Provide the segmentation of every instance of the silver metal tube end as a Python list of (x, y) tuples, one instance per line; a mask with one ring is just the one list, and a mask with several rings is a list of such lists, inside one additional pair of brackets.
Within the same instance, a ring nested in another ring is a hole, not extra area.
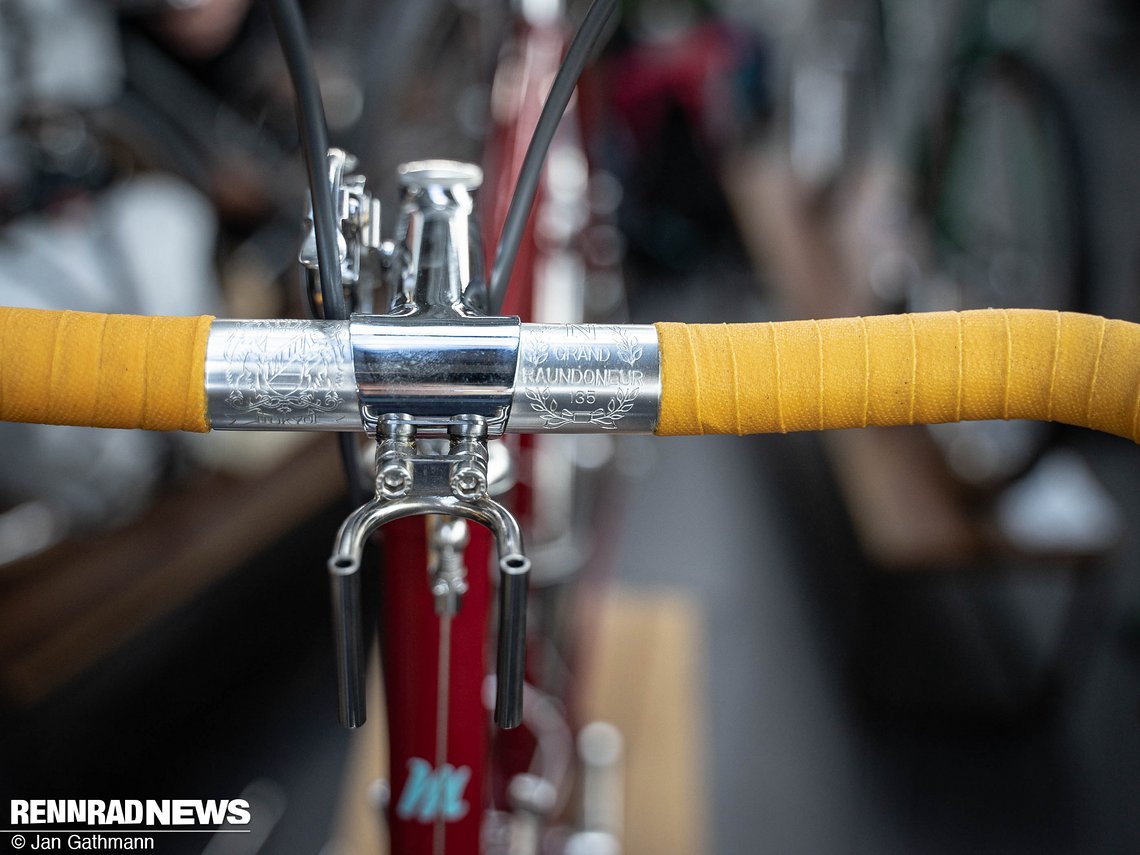
[(364, 662), (361, 611), (360, 575), (356, 571), (358, 563), (352, 559), (335, 557), (329, 561), (332, 600), (338, 693), (338, 715), (342, 726), (352, 729), (361, 726), (366, 720), (366, 703), (364, 685)]
[(494, 721), (500, 727), (506, 729), (517, 727), (522, 721), (525, 678), (526, 612), (529, 583), (530, 560), (520, 553), (509, 553), (500, 557), (499, 610), (499, 623), (497, 657), (496, 699)]

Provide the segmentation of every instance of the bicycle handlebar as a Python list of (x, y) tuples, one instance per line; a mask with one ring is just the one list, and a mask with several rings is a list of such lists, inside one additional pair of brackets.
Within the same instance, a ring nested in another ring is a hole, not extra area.
[(658, 435), (717, 433), (743, 434), (995, 419), (1027, 419), (1057, 421), (1115, 434), (1140, 442), (1140, 325), (1088, 315), (1050, 311), (989, 309), (985, 310), (762, 324), (714, 325), (658, 324), (664, 385)]
[[(1086, 315), (1033, 310), (980, 310), (828, 320), (726, 325), (659, 324), (653, 327), (560, 327), (549, 325), (476, 325), (452, 358), (463, 370), (443, 376), (431, 393), (436, 401), (459, 376), (472, 376), (471, 361), (493, 354), (501, 387), (504, 343), (516, 342), (518, 369), (514, 389), (497, 389), (513, 410), (502, 426), (511, 431), (600, 430), (664, 435), (777, 432), (986, 419), (1041, 419), (1084, 426), (1140, 441), (1140, 325)], [(359, 355), (350, 343), (349, 322), (219, 322), (211, 333), (212, 318), (158, 318), (0, 308), (0, 416), (1, 420), (160, 430), (206, 431), (213, 427), (357, 430)], [(277, 406), (272, 387), (285, 374), (293, 397), (311, 406), (304, 418), (220, 424), (214, 402), (227, 400), (259, 413)], [(218, 341), (226, 330), (266, 330), (253, 346), (230, 358)], [(383, 356), (378, 374), (403, 375), (420, 363), (405, 358), (407, 343)], [(207, 350), (214, 373), (225, 373), (227, 386), (207, 399)], [(411, 337), (438, 349), (428, 332), (451, 328), (437, 324), (414, 327)], [(321, 423), (311, 415), (313, 402), (337, 418)], [(294, 358), (303, 341), (315, 338), (304, 360)], [(386, 326), (371, 327), (370, 339), (384, 339)], [(636, 416), (657, 404), (661, 409), (647, 420)], [(405, 388), (424, 384), (412, 376)]]
[(0, 420), (38, 423), (163, 430), (208, 431), (204, 381), (206, 348), (212, 317), (147, 317), (0, 307)]

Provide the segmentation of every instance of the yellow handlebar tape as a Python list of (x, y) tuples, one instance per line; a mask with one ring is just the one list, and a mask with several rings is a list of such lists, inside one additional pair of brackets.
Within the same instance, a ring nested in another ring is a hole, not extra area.
[(663, 385), (658, 435), (722, 433), (744, 434), (988, 419), (1039, 419), (1084, 426), (1140, 441), (1140, 325), (1087, 315), (1034, 310), (986, 310), (809, 321), (727, 325), (658, 324)]
[(40, 423), (203, 432), (208, 430), (204, 377), (206, 346), (212, 317), (149, 317), (11, 308), (0, 309), (0, 420)]

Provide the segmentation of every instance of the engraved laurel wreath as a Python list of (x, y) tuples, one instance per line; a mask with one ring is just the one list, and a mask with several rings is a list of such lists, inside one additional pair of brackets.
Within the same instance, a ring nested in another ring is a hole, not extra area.
[(262, 321), (254, 326), (275, 329), (300, 329), (304, 334), (291, 337), (278, 349), (267, 348), (263, 353), (249, 353), (237, 341), (231, 346), (236, 352), (226, 352), (227, 367), (224, 379), (230, 391), (226, 399), (228, 405), (241, 413), (255, 413), (273, 417), (297, 417), (336, 410), (342, 401), (328, 367), (335, 363), (335, 346), (324, 332), (317, 331), (303, 321)]
[[(584, 422), (596, 425), (605, 430), (616, 430), (619, 421), (632, 411), (641, 389), (640, 383), (627, 386), (619, 387), (604, 408), (600, 408), (590, 411), (575, 411), (559, 406), (549, 387), (545, 386), (541, 390), (527, 389), (525, 393), (532, 409), (541, 416), (544, 429), (553, 430), (575, 422)], [(612, 327), (617, 343), (617, 360), (633, 368), (643, 354), (644, 348), (621, 327)], [(540, 337), (531, 356), (532, 366), (543, 365), (549, 359), (550, 349), (545, 338)], [(596, 334), (595, 328), (587, 325), (574, 325), (569, 328), (572, 335), (578, 334), (585, 338), (594, 339)]]

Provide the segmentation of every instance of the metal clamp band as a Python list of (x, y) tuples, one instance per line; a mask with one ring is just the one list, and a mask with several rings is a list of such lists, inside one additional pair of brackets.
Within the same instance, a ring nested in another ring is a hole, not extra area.
[(351, 347), (362, 416), (366, 429), (374, 435), (380, 418), (387, 413), (411, 413), (420, 437), (443, 436), (461, 413), (486, 418), (488, 436), (499, 436), (505, 428), (518, 359), (520, 325), (517, 318), (491, 317), (406, 318), (356, 315), (351, 319)]

